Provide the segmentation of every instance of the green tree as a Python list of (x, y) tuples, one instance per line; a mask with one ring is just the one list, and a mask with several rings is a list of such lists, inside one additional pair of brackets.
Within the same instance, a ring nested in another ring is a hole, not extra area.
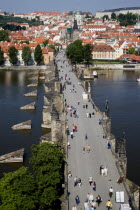
[(114, 20), (116, 20), (116, 16), (117, 18), (116, 13), (113, 12), (111, 15), (111, 19)]
[(49, 40), (45, 40), (43, 43), (44, 48), (49, 42)]
[(0, 30), (0, 41), (5, 41), (9, 42), (10, 41), (8, 32), (5, 30)]
[(24, 26), (22, 26), (22, 30), (26, 30), (26, 27)]
[(87, 13), (85, 17), (86, 18), (90, 18), (91, 16), (90, 17)]
[(117, 21), (119, 21), (121, 26), (134, 25), (136, 24), (138, 16), (136, 15), (138, 14), (134, 14), (127, 12), (129, 13), (125, 14), (120, 13), (117, 17)]
[(104, 23), (105, 20), (109, 20), (109, 16), (108, 15), (104, 15), (102, 18)]
[(9, 56), (10, 60), (10, 63), (14, 65), (16, 65), (18, 60), (17, 54), (18, 56), (18, 50), (13, 46), (9, 48), (8, 51)]
[(53, 209), (52, 207), (56, 205), (59, 197), (62, 192), (63, 173), (64, 173), (63, 169), (64, 159), (63, 153), (61, 152), (60, 148), (58, 148), (57, 144), (45, 143), (37, 145), (33, 145), (32, 150), (32, 156), (30, 162), (33, 169), (34, 175), (35, 173), (36, 182), (38, 187), (39, 203), (39, 207), (42, 209)]
[(23, 47), (22, 52), (22, 58), (26, 66), (27, 64), (28, 66), (28, 63), (31, 59), (31, 51), (29, 47), (28, 46), (24, 46), (26, 47)]
[(126, 54), (135, 54), (135, 49), (136, 48), (132, 47), (128, 49), (128, 53)]
[(48, 45), (48, 47), (49, 47), (55, 51), (56, 50), (54, 45), (52, 44)]
[(1, 47), (0, 48), (0, 65), (3, 65), (5, 60), (4, 57), (4, 53)]
[(36, 189), (33, 175), (28, 171), (28, 168), (24, 167), (22, 167), (15, 172), (5, 173), (3, 178), (0, 179), (0, 200), (1, 204), (0, 206), (0, 210), (20, 210), (18, 209), (27, 210), (31, 210), (35, 209), (37, 201), (37, 197), (35, 193)]
[(4, 16), (0, 15), (0, 23), (3, 24), (7, 24), (9, 22), (26, 23), (30, 24), (28, 25), (30, 26), (34, 26), (43, 25), (43, 21), (35, 20), (37, 19), (30, 20), (27, 18), (23, 18), (11, 16), (10, 15), (8, 16)]
[(37, 64), (37, 65), (41, 64), (42, 60), (43, 62), (43, 58), (42, 51), (40, 45), (37, 45), (35, 49), (34, 56), (35, 60)]
[(82, 45), (82, 41), (80, 40), (76, 40), (67, 47), (67, 55), (68, 57), (75, 66), (76, 69), (76, 64), (81, 62), (82, 60), (83, 62), (84, 56), (84, 49)]
[(85, 64), (89, 67), (90, 64), (92, 59), (92, 54), (93, 46), (90, 44), (86, 44), (84, 47), (84, 56)]
[(36, 16), (36, 19), (39, 20), (40, 18), (40, 16)]

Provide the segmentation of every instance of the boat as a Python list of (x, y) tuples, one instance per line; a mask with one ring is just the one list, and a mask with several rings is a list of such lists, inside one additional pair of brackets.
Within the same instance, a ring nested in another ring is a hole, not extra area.
[(137, 80), (137, 82), (140, 82), (140, 76)]
[(97, 78), (98, 76), (97, 71), (94, 70), (93, 73), (94, 78)]

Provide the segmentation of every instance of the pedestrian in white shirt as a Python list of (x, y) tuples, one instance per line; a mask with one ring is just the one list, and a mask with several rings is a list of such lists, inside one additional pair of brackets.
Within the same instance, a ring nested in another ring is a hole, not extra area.
[(72, 208), (72, 210), (77, 210), (77, 207), (74, 205)]
[(109, 195), (111, 199), (112, 196), (114, 191), (112, 187), (109, 189)]
[(89, 181), (90, 187), (93, 182), (93, 179), (91, 175), (89, 178)]
[(90, 194), (89, 197), (89, 203), (92, 203), (94, 199), (93, 194)]
[(71, 131), (70, 133), (72, 140), (73, 138), (73, 131)]
[(104, 175), (107, 176), (108, 174), (108, 170), (105, 166), (104, 171)]

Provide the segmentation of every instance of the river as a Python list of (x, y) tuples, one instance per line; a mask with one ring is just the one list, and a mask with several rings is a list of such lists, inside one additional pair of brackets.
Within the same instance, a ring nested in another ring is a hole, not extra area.
[[(35, 90), (35, 88), (28, 88), (27, 85), (35, 81), (30, 80), (32, 76), (34, 76), (38, 71), (0, 71), (0, 155), (14, 151), (19, 150), (17, 149), (25, 148), (24, 161), (24, 165), (28, 165), (29, 158), (31, 154), (31, 145), (39, 143), (40, 136), (42, 135), (41, 125), (42, 119), (43, 96), (44, 94), (43, 82), (40, 82), (38, 88), (37, 87), (38, 93), (38, 99), (23, 96), (24, 94)], [(27, 120), (32, 120), (32, 128), (31, 132), (27, 132), (13, 131), (11, 128), (13, 125)], [(11, 164), (0, 164), (0, 176), (2, 176), (3, 172), (7, 172), (15, 170), (23, 164), (17, 163)], [(36, 110), (32, 112), (20, 110), (20, 107), (28, 104), (33, 102), (36, 101)]]
[(121, 138), (124, 131), (125, 131), (127, 139), (126, 145), (127, 151), (128, 164), (127, 171), (127, 177), (135, 183), (140, 185), (140, 127), (140, 84), (135, 80), (140, 76), (140, 72), (129, 71), (125, 72), (119, 70), (116, 71), (105, 71), (106, 75), (99, 75), (98, 79), (95, 79), (91, 84), (91, 96), (94, 101), (99, 108), (103, 111), (105, 110), (105, 102), (107, 97), (109, 99), (109, 103), (110, 113), (112, 121), (112, 134), (116, 135), (117, 140)]

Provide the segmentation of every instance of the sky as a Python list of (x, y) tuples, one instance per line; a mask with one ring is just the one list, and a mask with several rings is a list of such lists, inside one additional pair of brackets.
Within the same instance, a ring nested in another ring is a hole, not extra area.
[(97, 11), (101, 11), (107, 9), (111, 9), (123, 7), (132, 7), (139, 6), (140, 8), (140, 0), (1, 0), (0, 6), (0, 10), (3, 11), (9, 12), (30, 13), (36, 11), (59, 11), (59, 12), (75, 10), (88, 11), (92, 12), (94, 15)]

